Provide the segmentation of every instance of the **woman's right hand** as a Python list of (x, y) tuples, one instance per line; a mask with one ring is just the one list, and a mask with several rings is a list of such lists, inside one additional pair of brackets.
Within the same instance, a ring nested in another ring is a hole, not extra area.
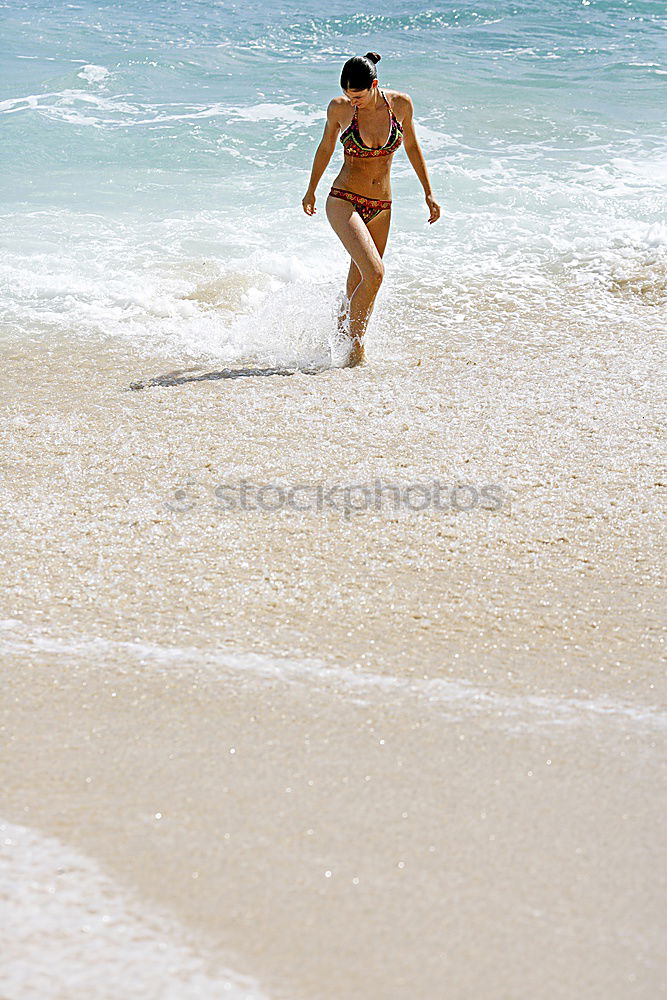
[(302, 200), (302, 204), (304, 211), (307, 215), (312, 215), (316, 214), (317, 210), (315, 207), (315, 193), (309, 189)]

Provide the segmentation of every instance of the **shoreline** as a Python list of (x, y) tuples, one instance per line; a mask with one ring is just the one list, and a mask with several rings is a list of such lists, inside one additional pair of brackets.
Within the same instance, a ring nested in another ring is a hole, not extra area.
[(139, 894), (145, 906), (172, 914), (215, 963), (255, 977), (271, 999), (435, 996), (443, 981), (452, 982), (452, 996), (494, 997), (528, 992), (537, 998), (654, 996), (660, 992), (663, 912), (660, 878), (662, 847), (661, 771), (654, 732), (600, 718), (550, 730), (503, 732), (489, 707), (482, 721), (470, 714), (442, 719), (437, 710), (374, 691), (358, 700), (346, 690), (323, 690), (274, 675), (215, 677), (205, 670), (182, 672), (178, 663), (119, 669), (114, 653), (91, 664), (89, 656), (67, 651), (4, 673), (3, 685), (10, 695), (3, 720), (10, 738), (2, 761), (3, 817), (59, 838), (98, 863), (119, 887)]

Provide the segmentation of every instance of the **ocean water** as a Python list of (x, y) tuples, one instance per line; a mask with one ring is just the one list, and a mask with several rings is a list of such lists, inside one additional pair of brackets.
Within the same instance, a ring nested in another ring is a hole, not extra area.
[(667, 299), (667, 21), (661, 0), (563, 0), (442, 4), (389, 3), (375, 14), (345, 0), (333, 9), (325, 3), (96, 2), (52, 5), (16, 0), (1, 5), (0, 112), (2, 123), (0, 329), (2, 341), (52, 343), (60, 337), (131, 345), (138, 353), (301, 365), (327, 359), (334, 334), (336, 306), (348, 260), (323, 211), (328, 188), (343, 160), (339, 147), (318, 187), (318, 214), (307, 218), (301, 206), (329, 99), (339, 94), (340, 66), (352, 54), (378, 50), (380, 85), (412, 95), (418, 136), (443, 218), (431, 227), (420, 184), (402, 148), (394, 158), (392, 182), (394, 209), (383, 284), (367, 339), (370, 355), (400, 362), (414, 345), (467, 347), (507, 336), (534, 346), (566, 336), (571, 323), (585, 318), (593, 328), (662, 329)]

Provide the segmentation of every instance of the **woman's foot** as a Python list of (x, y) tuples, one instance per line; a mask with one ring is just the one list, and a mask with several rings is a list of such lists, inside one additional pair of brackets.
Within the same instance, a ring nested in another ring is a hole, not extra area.
[(342, 367), (355, 367), (366, 363), (364, 347), (363, 344), (354, 344), (350, 349), (350, 351), (346, 360)]

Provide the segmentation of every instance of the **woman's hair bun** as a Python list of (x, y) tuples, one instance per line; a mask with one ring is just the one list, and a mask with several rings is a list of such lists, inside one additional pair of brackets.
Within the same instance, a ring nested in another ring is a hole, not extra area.
[(368, 52), (365, 54), (365, 58), (370, 60), (375, 64), (379, 62), (381, 58), (380, 54), (373, 52)]

